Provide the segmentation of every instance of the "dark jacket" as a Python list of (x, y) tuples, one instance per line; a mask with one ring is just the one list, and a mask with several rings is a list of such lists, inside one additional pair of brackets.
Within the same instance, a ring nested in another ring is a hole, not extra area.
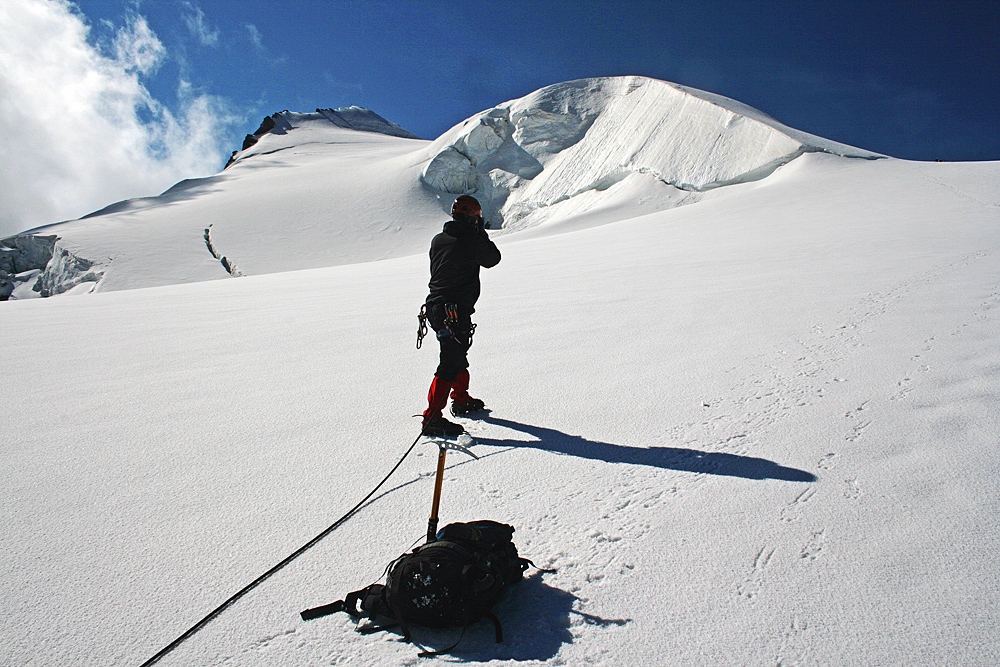
[(484, 229), (470, 221), (451, 220), (445, 223), (443, 231), (433, 238), (430, 249), (430, 291), (426, 301), (428, 305), (455, 303), (471, 314), (479, 297), (481, 288), (479, 273), (480, 267), (491, 268), (500, 262), (501, 254)]

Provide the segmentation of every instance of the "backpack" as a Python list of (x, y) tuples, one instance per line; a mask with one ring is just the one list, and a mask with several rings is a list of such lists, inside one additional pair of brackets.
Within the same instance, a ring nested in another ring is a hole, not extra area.
[[(412, 641), (410, 624), (435, 628), (460, 627), (464, 628), (486, 617), (493, 622), (498, 643), (502, 641), (502, 628), (492, 609), (508, 585), (518, 582), (531, 562), (519, 556), (511, 538), (514, 530), (512, 526), (488, 520), (449, 524), (437, 533), (437, 539), (417, 547), (393, 561), (389, 566), (385, 584), (375, 583), (347, 595), (344, 600), (301, 612), (303, 621), (343, 610), (355, 618), (386, 619), (390, 622), (361, 631), (369, 634), (399, 624), (407, 641)], [(458, 645), (437, 652), (424, 652), (421, 656), (435, 655), (449, 651)]]

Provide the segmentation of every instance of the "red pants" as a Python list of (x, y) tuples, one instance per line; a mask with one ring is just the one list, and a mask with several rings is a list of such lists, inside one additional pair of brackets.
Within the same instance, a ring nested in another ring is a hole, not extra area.
[(456, 403), (462, 403), (470, 398), (468, 391), (470, 377), (468, 369), (463, 369), (453, 383), (448, 382), (436, 374), (433, 380), (428, 395), (428, 407), (423, 414), (424, 422), (432, 419), (442, 417), (443, 410), (447, 403), (449, 395)]

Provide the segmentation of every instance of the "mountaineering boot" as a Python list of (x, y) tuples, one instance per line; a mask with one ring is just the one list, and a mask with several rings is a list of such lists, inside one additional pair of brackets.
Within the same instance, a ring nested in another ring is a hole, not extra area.
[(452, 389), (452, 383), (435, 376), (431, 385), (428, 395), (428, 407), (423, 414), (422, 435), (436, 437), (456, 437), (465, 433), (464, 427), (449, 421), (443, 417), (442, 412), (447, 403), (449, 395)]
[(481, 411), (485, 409), (485, 404), (481, 399), (470, 397), (466, 400), (461, 402), (455, 401), (452, 403), (451, 410), (452, 414), (456, 416), (461, 416)]
[(449, 421), (442, 416), (423, 421), (421, 434), (425, 436), (436, 437), (456, 437), (465, 433), (465, 429), (460, 425)]
[(468, 369), (463, 369), (456, 379), (452, 386), (450, 394), (452, 400), (451, 413), (456, 416), (461, 416), (480, 411), (484, 409), (485, 405), (482, 400), (471, 397), (468, 391), (470, 376)]

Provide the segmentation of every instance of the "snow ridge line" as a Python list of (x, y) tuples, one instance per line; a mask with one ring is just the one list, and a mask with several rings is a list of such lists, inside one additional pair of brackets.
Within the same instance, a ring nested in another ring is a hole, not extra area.
[[(490, 203), (490, 212), (506, 230), (541, 224), (545, 217), (531, 214), (595, 190), (607, 190), (633, 174), (649, 175), (667, 186), (689, 193), (700, 193), (728, 186), (763, 180), (785, 165), (810, 152), (872, 160), (886, 157), (788, 128), (762, 112), (727, 98), (644, 77), (614, 77), (576, 80), (550, 86), (471, 117), (432, 142), (428, 155), (434, 153), (421, 172), (420, 180), (431, 189), (453, 194), (480, 192)], [(620, 101), (635, 94), (634, 102)]]
[[(535, 211), (566, 202), (575, 197), (594, 191), (604, 191), (625, 180), (629, 175), (638, 174), (651, 176), (663, 184), (677, 189), (695, 196), (718, 188), (755, 182), (766, 179), (776, 171), (808, 153), (823, 153), (851, 159), (876, 160), (881, 158), (849, 155), (842, 156), (822, 148), (802, 146), (798, 150), (752, 170), (728, 179), (711, 182), (700, 186), (670, 178), (659, 171), (647, 166), (626, 165), (611, 171), (599, 179), (572, 193), (564, 195), (550, 202), (531, 202), (517, 211), (518, 217), (525, 217)], [(677, 203), (676, 208), (690, 203), (696, 203), (699, 199), (684, 198)]]
[(233, 277), (241, 277), (245, 275), (234, 263), (216, 249), (211, 239), (210, 232), (211, 223), (204, 231), (204, 238), (207, 248), (214, 258), (220, 261), (226, 271)]
[(832, 155), (849, 159), (876, 160), (886, 158), (854, 155), (842, 155), (820, 147), (802, 145), (799, 149), (756, 168), (731, 178), (710, 182), (700, 186), (678, 181), (673, 181), (659, 172), (649, 167), (632, 168), (632, 172), (651, 175), (665, 184), (687, 192), (700, 193), (727, 186), (744, 184), (764, 180), (780, 168), (785, 166), (806, 154), (817, 153)]

